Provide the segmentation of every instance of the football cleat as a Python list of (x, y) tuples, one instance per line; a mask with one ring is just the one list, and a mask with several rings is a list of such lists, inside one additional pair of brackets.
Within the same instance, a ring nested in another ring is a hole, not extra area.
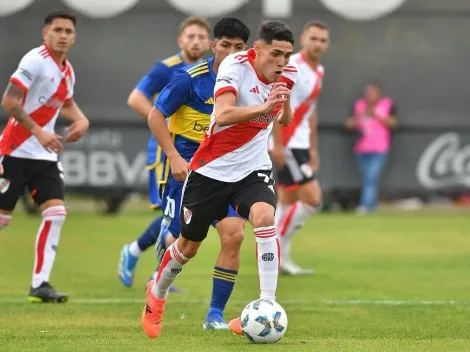
[(239, 335), (243, 335), (243, 332), (241, 326), (241, 320), (239, 316), (238, 318), (232, 319), (228, 324), (228, 329), (232, 331), (233, 334)]
[(33, 303), (64, 303), (69, 300), (69, 296), (64, 293), (59, 293), (47, 282), (43, 282), (40, 286), (36, 288), (31, 288), (28, 297), (29, 301)]
[(143, 329), (147, 336), (151, 338), (155, 338), (159, 336), (162, 328), (163, 320), (163, 316), (166, 303), (166, 300), (162, 300), (158, 299), (151, 294), (151, 290), (153, 286), (153, 282), (148, 282), (146, 290), (147, 294), (146, 303), (143, 310), (142, 315), (142, 325)]
[(132, 255), (129, 251), (129, 244), (127, 244), (122, 247), (120, 259), (118, 266), (118, 275), (120, 280), (124, 285), (128, 287), (132, 287), (134, 279), (135, 273), (135, 268), (139, 258)]
[(203, 324), (203, 329), (208, 330), (224, 330), (228, 329), (228, 325), (220, 314), (208, 314), (204, 323)]

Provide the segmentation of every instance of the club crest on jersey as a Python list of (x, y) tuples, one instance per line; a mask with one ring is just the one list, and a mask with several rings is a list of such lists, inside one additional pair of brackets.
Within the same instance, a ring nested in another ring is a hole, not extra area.
[(183, 215), (185, 223), (188, 224), (191, 222), (192, 215), (192, 211), (188, 209), (185, 207), (183, 207)]
[(10, 180), (8, 180), (4, 178), (0, 178), (0, 193), (3, 194), (7, 192), (9, 188), (10, 184)]

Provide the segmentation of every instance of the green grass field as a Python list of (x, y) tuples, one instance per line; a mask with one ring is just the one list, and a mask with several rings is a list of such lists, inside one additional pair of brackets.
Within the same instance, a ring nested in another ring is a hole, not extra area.
[[(70, 212), (62, 236), (51, 282), (59, 289), (71, 293), (71, 301), (63, 305), (35, 305), (27, 302), (33, 259), (35, 235), (40, 218), (16, 214), (9, 229), (0, 233), (0, 351), (239, 351), (470, 351), (470, 216), (465, 212), (391, 213), (366, 217), (338, 214), (317, 216), (311, 219), (296, 238), (293, 248), (295, 258), (302, 266), (316, 268), (317, 274), (312, 277), (281, 277), (278, 289), (278, 300), (288, 312), (289, 324), (286, 336), (276, 345), (250, 345), (244, 338), (225, 332), (202, 331), (202, 325), (210, 299), (213, 267), (219, 247), (217, 235), (212, 231), (196, 258), (189, 263), (177, 281), (178, 286), (189, 290), (187, 295), (170, 295), (161, 338), (153, 340), (146, 338), (139, 324), (144, 298), (144, 285), (155, 264), (153, 249), (144, 255), (138, 265), (135, 286), (131, 289), (123, 287), (117, 279), (116, 269), (121, 245), (137, 236), (155, 214), (128, 210), (117, 217), (104, 217), (88, 212)], [(258, 283), (254, 253), (254, 239), (248, 226), (242, 253), (242, 264), (234, 293), (226, 311), (226, 319), (239, 315), (245, 304), (258, 297)]]

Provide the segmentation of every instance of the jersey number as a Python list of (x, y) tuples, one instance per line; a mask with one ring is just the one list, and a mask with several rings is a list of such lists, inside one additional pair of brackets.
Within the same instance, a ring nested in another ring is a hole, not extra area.
[(275, 193), (274, 188), (272, 184), (270, 184), (271, 179), (270, 178), (268, 175), (262, 173), (258, 173), (257, 175), (262, 178), (263, 178), (263, 181), (268, 184), (269, 189), (271, 189), (273, 193)]
[(167, 206), (165, 207), (164, 216), (169, 217), (173, 219), (175, 215), (175, 201), (168, 196), (167, 197)]

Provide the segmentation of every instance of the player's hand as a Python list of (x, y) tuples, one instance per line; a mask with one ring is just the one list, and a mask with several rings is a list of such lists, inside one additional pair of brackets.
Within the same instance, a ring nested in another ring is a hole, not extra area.
[(293, 108), (289, 107), (288, 109), (284, 107), (287, 105), (284, 105), (283, 109), (282, 109), (277, 118), (278, 123), (285, 127), (289, 125), (292, 121), (295, 113)]
[(45, 131), (41, 129), (39, 129), (35, 135), (39, 142), (48, 152), (53, 153), (61, 153), (63, 150), (63, 146), (61, 141), (62, 137), (62, 136), (58, 135), (58, 134)]
[(170, 159), (171, 169), (173, 177), (178, 181), (185, 181), (186, 178), (188, 173), (189, 167), (189, 163), (183, 158), (179, 155)]
[(2, 164), (0, 164), (0, 175), (3, 175), (4, 171), (4, 168)]
[(283, 170), (285, 165), (286, 161), (285, 149), (282, 147), (275, 147), (271, 152), (271, 158), (273, 162), (279, 169), (279, 170)]
[(310, 164), (313, 171), (316, 172), (318, 171), (320, 162), (318, 154), (318, 151), (315, 149), (311, 149), (310, 152)]
[(282, 82), (278, 82), (274, 84), (274, 85), (265, 103), (264, 104), (266, 108), (265, 110), (267, 114), (268, 113), (269, 113), (280, 104), (282, 104), (286, 101), (288, 96), (290, 95), (290, 91), (287, 87), (286, 83)]
[(69, 132), (65, 138), (65, 142), (74, 142), (78, 140), (85, 134), (88, 129), (89, 125), (89, 121), (86, 119), (81, 119), (74, 122), (68, 127), (65, 129)]

